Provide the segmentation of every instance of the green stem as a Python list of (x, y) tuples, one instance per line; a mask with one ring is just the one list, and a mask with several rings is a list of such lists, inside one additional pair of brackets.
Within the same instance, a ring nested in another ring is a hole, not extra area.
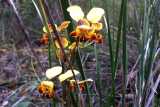
[(45, 10), (43, 6), (43, 2), (40, 0), (39, 1), (40, 7), (42, 11), (42, 14), (44, 18), (44, 22), (48, 35), (49, 33), (49, 37), (48, 50), (48, 59), (50, 69), (52, 66), (51, 53), (51, 41), (52, 35), (50, 31), (49, 32), (48, 22), (48, 18), (46, 14)]
[(126, 79), (128, 66), (127, 63), (127, 45), (126, 34), (126, 30), (127, 16), (127, 0), (124, 0), (123, 16), (123, 34), (122, 32), (123, 36), (123, 40), (122, 38), (123, 42), (122, 40), (123, 46), (123, 57), (122, 55), (123, 59), (122, 62), (123, 60), (123, 76), (122, 79), (123, 77), (122, 81), (123, 79), (122, 85), (123, 83), (123, 88), (122, 103), (122, 107), (125, 107), (125, 100), (126, 86)]
[(100, 67), (99, 63), (98, 54), (99, 53), (97, 47), (96, 43), (95, 45), (94, 43), (94, 50), (96, 61), (96, 81), (98, 89), (100, 100), (99, 98), (100, 107), (102, 107), (103, 102), (102, 101), (102, 95), (101, 91), (102, 87), (102, 84), (100, 76)]
[(109, 102), (108, 107), (110, 104), (114, 104), (115, 89), (115, 85), (114, 70), (114, 62), (113, 49), (112, 44), (113, 44), (110, 31), (109, 19), (108, 15), (108, 11), (106, 9), (107, 20), (105, 16), (104, 15), (104, 19), (106, 30), (106, 35), (108, 32), (108, 40), (109, 46), (110, 60), (111, 67), (112, 77), (112, 83), (111, 98), (111, 102)]

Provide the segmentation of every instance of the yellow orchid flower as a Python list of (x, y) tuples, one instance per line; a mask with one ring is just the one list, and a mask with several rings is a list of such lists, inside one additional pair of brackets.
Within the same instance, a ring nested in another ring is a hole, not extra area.
[(44, 33), (40, 39), (40, 43), (46, 45), (48, 44), (49, 38), (47, 33)]
[[(94, 81), (91, 79), (85, 79), (87, 80), (77, 81), (77, 83), (79, 86), (80, 87), (80, 91), (83, 92), (84, 91), (86, 87), (85, 88), (85, 83), (92, 83)], [(76, 81), (72, 79), (73, 80), (69, 80), (69, 90), (73, 92), (76, 90)]]
[(69, 26), (70, 22), (71, 21), (63, 21), (57, 28), (57, 29), (59, 32), (64, 30)]
[(102, 43), (103, 39), (102, 35), (98, 33), (96, 33), (94, 29), (84, 29), (84, 26), (83, 28), (79, 27), (78, 26), (75, 30), (70, 33), (71, 36), (79, 40), (80, 41), (85, 41), (83, 42), (90, 41), (94, 41), (96, 43)]
[[(75, 5), (68, 7), (67, 10), (70, 14), (71, 18), (77, 22), (77, 26), (75, 30), (71, 32), (71, 36), (76, 38), (77, 39), (81, 41), (93, 41), (97, 43), (101, 43), (102, 42), (102, 38), (99, 33), (98, 35), (97, 32), (98, 31), (99, 31), (103, 28), (103, 24), (99, 22), (104, 14), (105, 13), (103, 9), (101, 8), (99, 8), (95, 7), (91, 9), (87, 15), (86, 19), (85, 17), (84, 19), (84, 14), (82, 10), (79, 6)], [(78, 14), (79, 13), (81, 14)]]
[[(64, 30), (69, 26), (70, 22), (71, 21), (63, 21), (58, 27), (57, 24), (55, 24), (56, 30), (59, 31), (59, 32)], [(51, 24), (48, 24), (49, 31), (52, 32), (53, 32), (53, 28)], [(44, 25), (43, 30), (43, 32), (48, 33), (46, 27)]]
[[(59, 76), (58, 78), (60, 82), (62, 82), (69, 78), (73, 77), (73, 74), (71, 70), (66, 70), (68, 71), (63, 74), (61, 74), (62, 72), (62, 67), (60, 66), (56, 66), (54, 67), (53, 67), (47, 70), (46, 72), (46, 76), (48, 79), (52, 79), (59, 75)], [(54, 82), (46, 80), (47, 81), (41, 81), (41, 82), (38, 86), (37, 88), (39, 92), (40, 93), (44, 96), (48, 98), (50, 98), (54, 96), (56, 89), (55, 91), (55, 86)], [(75, 75), (78, 75), (79, 73), (78, 71), (74, 69), (73, 71)]]
[[(40, 40), (40, 43), (47, 45), (49, 40), (49, 38), (48, 33), (46, 27), (43, 27), (43, 31), (45, 32)], [(64, 30), (69, 26), (70, 22), (71, 21), (66, 21), (62, 22), (57, 28), (57, 26), (55, 23), (56, 29), (56, 30), (60, 32)], [(60, 39), (61, 43), (64, 48), (68, 46), (68, 40), (64, 37), (60, 37)], [(52, 33), (53, 32), (53, 28), (51, 24), (48, 24), (49, 31)], [(55, 44), (57, 48), (60, 48), (58, 41), (59, 40), (55, 40)]]
[(51, 81), (42, 81), (38, 87), (38, 89), (39, 93), (40, 93), (44, 96), (48, 98), (50, 98), (54, 96), (54, 83)]

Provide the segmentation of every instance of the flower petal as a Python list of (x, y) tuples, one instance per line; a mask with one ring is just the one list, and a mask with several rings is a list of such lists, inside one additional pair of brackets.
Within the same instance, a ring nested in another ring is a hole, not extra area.
[(42, 37), (41, 39), (40, 37), (40, 43), (46, 45), (48, 44), (49, 38), (47, 33), (44, 33)]
[(55, 77), (61, 73), (62, 71), (62, 67), (60, 66), (57, 66), (53, 67), (47, 70), (46, 73), (46, 77), (49, 79), (51, 79)]
[(81, 25), (85, 25), (90, 26), (90, 25), (89, 21), (85, 18), (84, 18), (80, 20), (79, 20), (77, 24), (79, 25), (77, 26)]
[(97, 34), (96, 37), (95, 42), (98, 43), (102, 43), (103, 41), (103, 36), (101, 34)]
[(83, 31), (84, 29), (86, 31), (87, 29), (87, 31), (92, 29), (90, 26), (86, 25), (79, 25), (81, 26), (77, 26), (77, 28)]
[(84, 83), (87, 82), (93, 82), (93, 79), (89, 78), (90, 79), (83, 80), (78, 82), (78, 84)]
[[(87, 82), (93, 82), (93, 79), (89, 78), (88, 79), (79, 81), (78, 79), (77, 82), (79, 84)], [(72, 79), (68, 82), (75, 83), (75, 81), (76, 80)]]
[(103, 26), (103, 24), (101, 23), (92, 23), (92, 25), (91, 25), (93, 29), (98, 30), (96, 31), (102, 30)]
[(67, 48), (71, 50), (72, 50), (76, 48), (76, 42), (74, 42)]
[(63, 22), (62, 22), (60, 26), (57, 27), (57, 30), (60, 31), (64, 30), (65, 29), (69, 26), (70, 22), (71, 21), (65, 21)]
[[(68, 70), (67, 72), (63, 74), (58, 77), (60, 81), (61, 82), (62, 82), (67, 79), (71, 77), (73, 77), (73, 75), (72, 70)], [(79, 71), (75, 70), (73, 70), (74, 74), (77, 75), (79, 74)]]
[(38, 87), (38, 89), (39, 93), (40, 93), (44, 96), (50, 98), (54, 96), (54, 83), (51, 81), (42, 81)]
[[(53, 30), (51, 24), (48, 24), (49, 31), (52, 32), (53, 32)], [(47, 29), (44, 25), (43, 30), (43, 32), (48, 33), (47, 30)], [(55, 26), (57, 26), (56, 24)]]
[(80, 36), (81, 33), (79, 29), (77, 27), (76, 30), (72, 31), (70, 34), (71, 36), (76, 38)]
[[(64, 37), (60, 37), (60, 41), (64, 49), (65, 48), (68, 46), (68, 40)], [(56, 41), (55, 39), (55, 44), (57, 48), (60, 48), (60, 46), (57, 39)]]
[(52, 88), (54, 87), (54, 83), (51, 81), (42, 81), (41, 84), (44, 85), (48, 86)]
[(71, 18), (77, 22), (81, 19), (85, 18), (84, 17), (84, 14), (81, 8), (77, 5), (75, 5), (68, 7), (67, 10), (70, 14)]
[(87, 15), (87, 18), (90, 22), (95, 23), (99, 22), (104, 14), (105, 13), (104, 9), (100, 8), (92, 8)]

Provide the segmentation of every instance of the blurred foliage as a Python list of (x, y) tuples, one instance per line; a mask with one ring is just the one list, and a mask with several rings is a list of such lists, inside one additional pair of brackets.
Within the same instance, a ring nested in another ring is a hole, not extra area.
[(24, 15), (24, 20), (26, 21), (24, 21), (27, 25), (29, 23), (30, 24), (34, 21), (35, 21), (36, 16), (36, 12), (32, 2), (31, 0), (19, 0), (19, 5), (20, 5), (19, 9), (20, 7), (20, 12), (23, 17)]

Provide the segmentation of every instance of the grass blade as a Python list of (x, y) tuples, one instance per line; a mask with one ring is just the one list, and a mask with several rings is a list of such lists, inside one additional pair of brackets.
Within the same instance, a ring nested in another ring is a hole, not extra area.
[(127, 30), (126, 32), (127, 26), (126, 27), (127, 21), (127, 2), (129, 1), (125, 0), (124, 0), (123, 4), (124, 2), (123, 6), (124, 4), (123, 11), (123, 32), (122, 30), (123, 34), (122, 32), (123, 37), (122, 42), (123, 46), (122, 51), (123, 49), (123, 56), (122, 54), (123, 60), (122, 58), (123, 66), (123, 73), (122, 80), (123, 80), (122, 84), (123, 88), (122, 99), (122, 107), (126, 106), (125, 105), (125, 100), (126, 86), (126, 77), (127, 79), (126, 75), (127, 77), (128, 66), (127, 61), (128, 63), (127, 56), (127, 45), (126, 34)]
[(114, 65), (114, 60), (113, 49), (113, 45), (111, 44), (113, 44), (111, 36), (110, 29), (109, 20), (108, 13), (106, 10), (107, 20), (105, 16), (103, 17), (105, 25), (106, 31), (106, 33), (108, 36), (109, 49), (110, 57), (111, 70), (112, 74), (112, 81), (111, 79), (112, 83), (111, 95), (109, 96), (110, 98), (109, 97), (110, 100), (108, 102), (108, 106), (112, 104), (114, 104), (115, 92), (115, 80)]
[(45, 70), (41, 63), (40, 62), (40, 61), (33, 48), (32, 45), (30, 38), (30, 35), (23, 22), (21, 17), (20, 16), (14, 3), (13, 0), (9, 0), (8, 2), (11, 6), (13, 10), (16, 17), (17, 21), (20, 26), (20, 28), (24, 34), (25, 38), (27, 42), (27, 44), (33, 55), (36, 59), (40, 68), (41, 68), (41, 71), (44, 72)]
[(98, 87), (99, 97), (100, 97), (99, 100), (100, 105), (98, 106), (102, 107), (103, 104), (102, 99), (102, 92), (101, 91), (102, 87), (102, 83), (100, 73), (100, 63), (98, 58), (98, 54), (99, 54), (98, 48), (96, 44), (94, 44), (94, 50), (96, 61), (96, 86)]

